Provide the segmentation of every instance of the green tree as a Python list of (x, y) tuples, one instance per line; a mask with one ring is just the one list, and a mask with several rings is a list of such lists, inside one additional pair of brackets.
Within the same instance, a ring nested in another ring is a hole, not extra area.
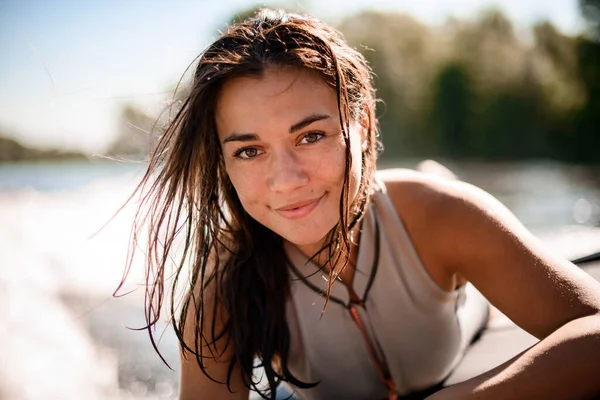
[(432, 135), (423, 135), (430, 101), (429, 84), (433, 79), (442, 61), (443, 57), (436, 35), (426, 26), (406, 14), (364, 11), (344, 18), (338, 27), (344, 34), (349, 43), (363, 53), (369, 62), (375, 75), (375, 84), (378, 96), (382, 101), (377, 109), (382, 132), (382, 139), (385, 149), (384, 158), (392, 159), (399, 156), (419, 154), (432, 147)]
[(582, 161), (600, 163), (600, 46), (600, 42), (588, 40), (580, 37), (578, 45), (578, 62), (581, 80), (585, 89), (586, 102), (577, 112), (575, 116), (575, 124), (576, 136), (575, 140), (570, 143), (571, 154), (575, 156), (577, 161)]
[(464, 156), (470, 149), (469, 137), (471, 128), (468, 123), (472, 117), (472, 108), (474, 97), (469, 74), (463, 65), (453, 63), (445, 66), (440, 72), (433, 84), (433, 93), (432, 108), (430, 118), (431, 127), (434, 131), (439, 153), (456, 157)]

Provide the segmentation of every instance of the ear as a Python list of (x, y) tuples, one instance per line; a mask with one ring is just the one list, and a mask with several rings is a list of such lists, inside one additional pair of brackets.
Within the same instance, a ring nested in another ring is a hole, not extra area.
[(359, 125), (358, 129), (360, 129), (361, 145), (361, 149), (364, 153), (367, 150), (368, 146), (368, 142), (369, 122), (368, 117), (366, 112), (362, 112), (361, 115), (360, 125)]
[[(361, 144), (361, 151), (363, 152), (367, 151), (368, 147), (368, 141), (366, 136), (367, 135), (363, 133), (361, 136), (363, 136), (363, 138)], [(364, 132), (366, 132), (366, 130), (362, 129), (360, 129)]]

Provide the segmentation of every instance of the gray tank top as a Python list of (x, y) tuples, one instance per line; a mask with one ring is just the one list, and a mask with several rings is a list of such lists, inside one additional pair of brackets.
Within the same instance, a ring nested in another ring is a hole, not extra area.
[[(488, 314), (488, 302), (470, 283), (452, 292), (447, 292), (438, 287), (424, 267), (382, 183), (378, 181), (378, 187), (363, 221), (353, 288), (357, 295), (365, 301), (365, 306), (356, 308), (379, 357), (386, 360), (391, 377), (400, 395), (426, 389), (444, 380), (461, 359), (467, 346), (486, 323)], [(348, 290), (341, 282), (334, 282), (329, 303), (323, 315), (324, 293), (327, 288), (327, 274), (314, 264), (293, 245), (287, 245), (286, 250), (291, 263), (291, 295), (286, 306), (287, 318), (290, 334), (289, 370), (297, 378), (305, 382), (320, 382), (316, 387), (309, 389), (295, 389), (297, 395), (304, 399), (375, 399), (388, 397), (388, 390), (379, 378), (361, 332), (352, 318), (348, 308), (350, 301)]]

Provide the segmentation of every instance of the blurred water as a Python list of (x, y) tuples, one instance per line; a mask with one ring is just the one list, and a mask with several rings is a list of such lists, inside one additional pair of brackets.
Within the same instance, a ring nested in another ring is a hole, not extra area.
[(556, 162), (541, 162), (501, 163), (497, 164), (485, 163), (462, 163), (451, 166), (460, 178), (484, 189), (491, 193), (504, 203), (529, 229), (536, 231), (545, 230), (571, 224), (600, 225), (600, 167), (569, 166)]
[[(99, 233), (94, 235), (110, 219), (131, 193), (139, 177), (139, 166), (103, 162), (87, 163), (73, 163), (5, 164), (0, 166), (0, 302), (0, 348), (2, 355), (0, 366), (0, 398), (8, 400), (33, 399), (123, 399), (174, 398), (177, 375), (160, 363), (145, 333), (126, 329), (145, 325), (141, 307), (143, 294), (140, 290), (123, 298), (116, 299), (111, 296), (122, 277), (134, 207), (127, 207)], [(175, 366), (177, 360), (177, 347), (171, 334), (167, 332), (163, 341), (167, 360)], [(143, 280), (140, 268), (136, 268), (124, 291), (139, 288)]]
[(15, 191), (21, 191), (27, 189), (32, 189), (38, 191), (50, 191), (74, 189), (82, 187), (98, 179), (116, 178), (125, 175), (138, 173), (143, 165), (134, 163), (119, 163), (106, 160), (91, 162), (85, 161), (43, 162), (0, 163), (0, 192)]
[[(115, 300), (111, 295), (122, 276), (133, 212), (131, 207), (127, 208), (95, 237), (91, 235), (104, 225), (129, 195), (140, 175), (140, 165), (105, 162), (0, 164), (0, 327), (0, 349), (3, 361), (0, 365), (0, 398), (8, 400), (25, 399), (109, 399), (174, 398), (179, 375), (165, 367), (153, 351), (145, 333), (128, 330), (126, 326), (139, 327), (143, 325), (141, 292)], [(569, 166), (546, 162), (511, 164), (460, 163), (446, 162), (460, 177), (489, 191), (507, 205), (530, 229), (542, 233), (568, 227), (599, 225), (600, 221), (600, 179), (597, 169)], [(173, 335), (168, 330), (161, 340), (160, 348), (169, 363), (177, 370), (177, 346)], [(134, 271), (129, 289), (142, 281), (139, 264)], [(562, 246), (575, 246), (561, 239)]]

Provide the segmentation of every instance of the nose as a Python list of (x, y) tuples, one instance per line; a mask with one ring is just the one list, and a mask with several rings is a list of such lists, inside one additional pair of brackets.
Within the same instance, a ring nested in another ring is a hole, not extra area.
[(305, 165), (296, 153), (292, 150), (285, 150), (272, 153), (268, 164), (267, 179), (267, 183), (270, 190), (276, 192), (288, 192), (303, 186), (309, 182), (309, 175)]

